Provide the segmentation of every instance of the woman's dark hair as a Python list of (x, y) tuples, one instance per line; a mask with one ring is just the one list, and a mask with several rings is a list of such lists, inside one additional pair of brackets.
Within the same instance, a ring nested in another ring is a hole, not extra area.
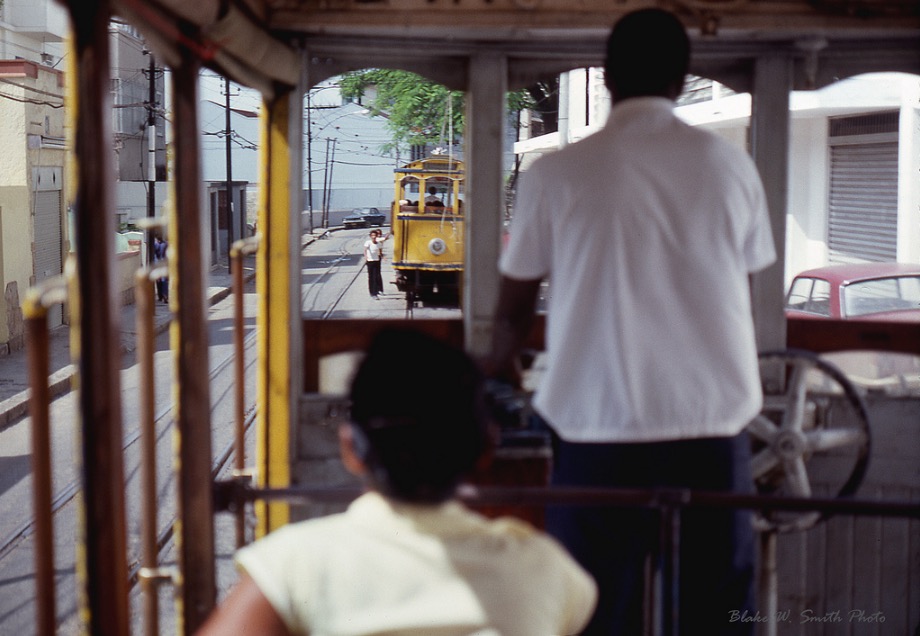
[(356, 373), (351, 386), (352, 420), (356, 450), (368, 468), (373, 486), (389, 497), (409, 502), (436, 503), (451, 497), (461, 479), (473, 469), (489, 444), (488, 423), (484, 403), (482, 375), (475, 363), (462, 351), (422, 333), (406, 329), (386, 329), (376, 335)]
[(615, 24), (608, 39), (605, 65), (606, 83), (614, 97), (619, 99), (641, 96), (667, 96), (676, 98), (682, 88), (688, 70), (690, 54), (690, 42), (684, 26), (676, 16), (664, 10), (651, 8), (628, 13)]

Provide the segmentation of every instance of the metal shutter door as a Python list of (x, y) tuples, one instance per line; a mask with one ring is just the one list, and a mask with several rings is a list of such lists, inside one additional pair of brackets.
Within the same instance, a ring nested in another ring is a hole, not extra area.
[[(39, 283), (62, 273), (62, 251), (61, 204), (62, 196), (60, 190), (35, 192), (34, 197), (35, 212), (33, 222), (34, 234), (33, 255), (35, 282)], [(49, 326), (54, 327), (62, 324), (63, 317), (62, 306), (58, 304), (52, 307), (49, 312)]]
[(889, 142), (831, 145), (830, 150), (830, 186), (828, 232), (828, 245), (829, 261), (833, 263), (896, 261), (897, 250), (898, 143)]

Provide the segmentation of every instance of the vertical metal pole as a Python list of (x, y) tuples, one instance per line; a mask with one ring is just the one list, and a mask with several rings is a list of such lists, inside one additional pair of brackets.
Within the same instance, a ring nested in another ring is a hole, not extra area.
[(327, 200), (329, 176), (329, 157), (330, 139), (327, 137), (324, 158), (323, 202), (322, 203), (321, 222), (321, 226), (324, 228), (328, 228), (327, 204)]
[[(228, 258), (234, 240), (233, 224), (234, 226), (233, 203), (232, 164), (232, 140), (230, 96), (230, 82), (229, 78), (225, 78), (225, 129), (226, 133), (225, 142), (226, 164), (226, 211), (228, 244)], [(232, 275), (232, 259), (228, 259), (228, 266)]]
[[(157, 512), (155, 402), (154, 345), (154, 306), (153, 283), (148, 275), (149, 269), (141, 268), (136, 275), (135, 286), (137, 345), (137, 359), (139, 370), (139, 423), (141, 435), (141, 486), (142, 508), (141, 520), (142, 566), (148, 572), (157, 569)], [(156, 636), (159, 632), (158, 585), (153, 577), (142, 577), (144, 634)]]
[[(245, 468), (245, 430), (244, 426), (245, 412), (245, 385), (244, 324), (243, 269), (243, 241), (239, 241), (231, 248), (231, 259), (234, 265), (231, 269), (233, 273), (234, 317), (235, 384), (235, 436), (234, 447), (235, 467), (237, 476), (241, 477)], [(245, 544), (245, 506), (240, 504), (236, 513), (236, 544), (238, 548)]]
[(324, 215), (324, 228), (328, 228), (330, 223), (331, 198), (333, 191), (334, 158), (336, 149), (337, 139), (331, 139), (331, 154), (329, 159), (328, 176), (328, 197)]
[(49, 404), (51, 399), (48, 383), (49, 371), (49, 340), (46, 308), (42, 305), (39, 292), (26, 298), (26, 330), (29, 346), (29, 378), (31, 395), (29, 403), (29, 410), (32, 428), (32, 487), (35, 536), (34, 556), (36, 572), (36, 634), (54, 634), (56, 622), (55, 599), (53, 524), (52, 517), (52, 483)]
[(307, 132), (307, 174), (308, 190), (309, 232), (312, 234), (314, 228), (313, 211), (313, 191), (312, 168), (312, 123), (311, 100), (312, 89), (307, 92), (306, 98), (307, 100), (306, 116)]
[[(258, 405), (255, 466), (257, 486), (285, 486), (291, 483), (291, 453), (294, 448), (300, 396), (304, 390), (302, 334), (303, 327), (300, 307), (301, 267), (302, 154), (291, 150), (300, 147), (303, 134), (302, 99), (303, 85), (263, 103), (261, 140), (259, 225), (261, 238), (257, 254), (258, 342)], [(260, 536), (288, 522), (289, 506), (280, 502), (257, 502), (255, 506), (257, 518), (256, 536)]]
[(670, 502), (664, 502), (659, 508), (660, 522), (660, 542), (659, 547), (661, 566), (661, 589), (662, 635), (667, 636), (673, 636), (679, 633), (680, 569), (679, 559), (680, 549), (681, 508)]
[[(147, 203), (147, 216), (151, 219), (155, 217), (156, 187), (156, 115), (155, 111), (156, 101), (156, 70), (154, 57), (152, 52), (148, 51), (149, 58), (148, 75), (148, 114), (147, 123), (148, 145), (148, 180)], [(154, 229), (149, 229), (146, 234), (146, 263), (149, 267), (154, 261), (153, 247), (154, 243)]]
[(118, 339), (112, 337), (120, 328), (114, 288), (114, 211), (112, 185), (109, 56), (110, 3), (106, 0), (85, 0), (69, 3), (74, 42), (71, 77), (75, 88), (76, 126), (73, 146), (77, 180), (75, 227), (79, 294), (72, 312), (79, 372), (79, 411), (81, 436), (83, 504), (77, 567), (85, 592), (80, 595), (83, 630), (96, 636), (121, 636), (129, 633), (126, 550), (120, 378)]
[(765, 595), (764, 604), (764, 611), (767, 619), (763, 634), (765, 636), (776, 636), (778, 627), (777, 623), (778, 615), (778, 586), (776, 557), (777, 541), (777, 533), (774, 529), (760, 533), (761, 549), (761, 567), (760, 586), (761, 594)]
[(179, 564), (181, 569), (179, 634), (192, 634), (201, 626), (216, 603), (212, 485), (210, 470), (212, 458), (207, 330), (205, 294), (204, 212), (201, 205), (201, 168), (200, 131), (198, 127), (198, 77), (200, 68), (198, 59), (183, 50), (183, 60), (173, 71), (174, 129), (176, 150), (175, 193), (170, 226), (176, 230), (171, 233), (170, 280), (172, 285), (170, 301), (175, 316), (171, 329), (174, 357), (176, 438), (178, 501), (177, 537)]
[(507, 59), (497, 54), (474, 54), (470, 62), (466, 125), (466, 169), (467, 197), (464, 216), (465, 256), (463, 283), (464, 334), (467, 349), (476, 355), (485, 355), (489, 350), (491, 338), (491, 327), (498, 287), (498, 262), (502, 213), (504, 206), (504, 187), (502, 173), (504, 150), (505, 97), (507, 90)]

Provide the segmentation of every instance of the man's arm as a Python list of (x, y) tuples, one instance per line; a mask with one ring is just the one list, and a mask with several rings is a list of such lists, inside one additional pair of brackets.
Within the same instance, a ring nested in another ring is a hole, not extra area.
[(518, 280), (503, 276), (500, 285), (499, 297), (494, 319), (491, 352), (484, 364), (486, 375), (510, 382), (517, 387), (520, 383), (520, 372), (518, 355), (533, 326), (536, 306), (541, 280)]

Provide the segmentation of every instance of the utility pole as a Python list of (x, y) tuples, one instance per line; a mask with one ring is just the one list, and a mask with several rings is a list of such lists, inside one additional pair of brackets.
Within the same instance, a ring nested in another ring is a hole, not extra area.
[(324, 156), (324, 169), (323, 192), (323, 196), (321, 216), (321, 226), (326, 229), (328, 226), (326, 222), (327, 216), (327, 201), (329, 170), (329, 157), (330, 139), (326, 137), (326, 146)]
[(325, 213), (324, 224), (324, 228), (328, 228), (330, 222), (329, 217), (329, 213), (331, 206), (331, 199), (332, 193), (334, 161), (337, 139), (332, 139), (331, 155), (329, 161), (329, 178), (328, 185), (329, 191), (327, 207)]
[[(148, 72), (148, 97), (147, 112), (148, 158), (147, 217), (152, 220), (156, 215), (156, 145), (156, 68), (153, 52), (148, 50), (146, 52), (149, 57)], [(147, 231), (146, 244), (146, 259), (148, 265), (152, 265), (153, 261), (154, 230), (150, 227)]]
[(322, 228), (329, 228), (329, 209), (331, 205), (332, 183), (332, 177), (334, 162), (335, 148), (337, 139), (326, 138), (326, 149), (324, 167), (323, 201), (322, 218)]
[(231, 150), (232, 146), (231, 131), (230, 88), (230, 82), (229, 78), (225, 77), (225, 127), (226, 135), (225, 139), (226, 157), (226, 221), (228, 237), (227, 249), (228, 261), (228, 268), (232, 271), (232, 263), (229, 257), (231, 247), (234, 241), (233, 234), (233, 200), (232, 177), (232, 155)]
[(307, 170), (308, 192), (309, 228), (311, 234), (314, 228), (313, 216), (312, 169), (312, 125), (311, 96), (312, 90), (307, 90)]

